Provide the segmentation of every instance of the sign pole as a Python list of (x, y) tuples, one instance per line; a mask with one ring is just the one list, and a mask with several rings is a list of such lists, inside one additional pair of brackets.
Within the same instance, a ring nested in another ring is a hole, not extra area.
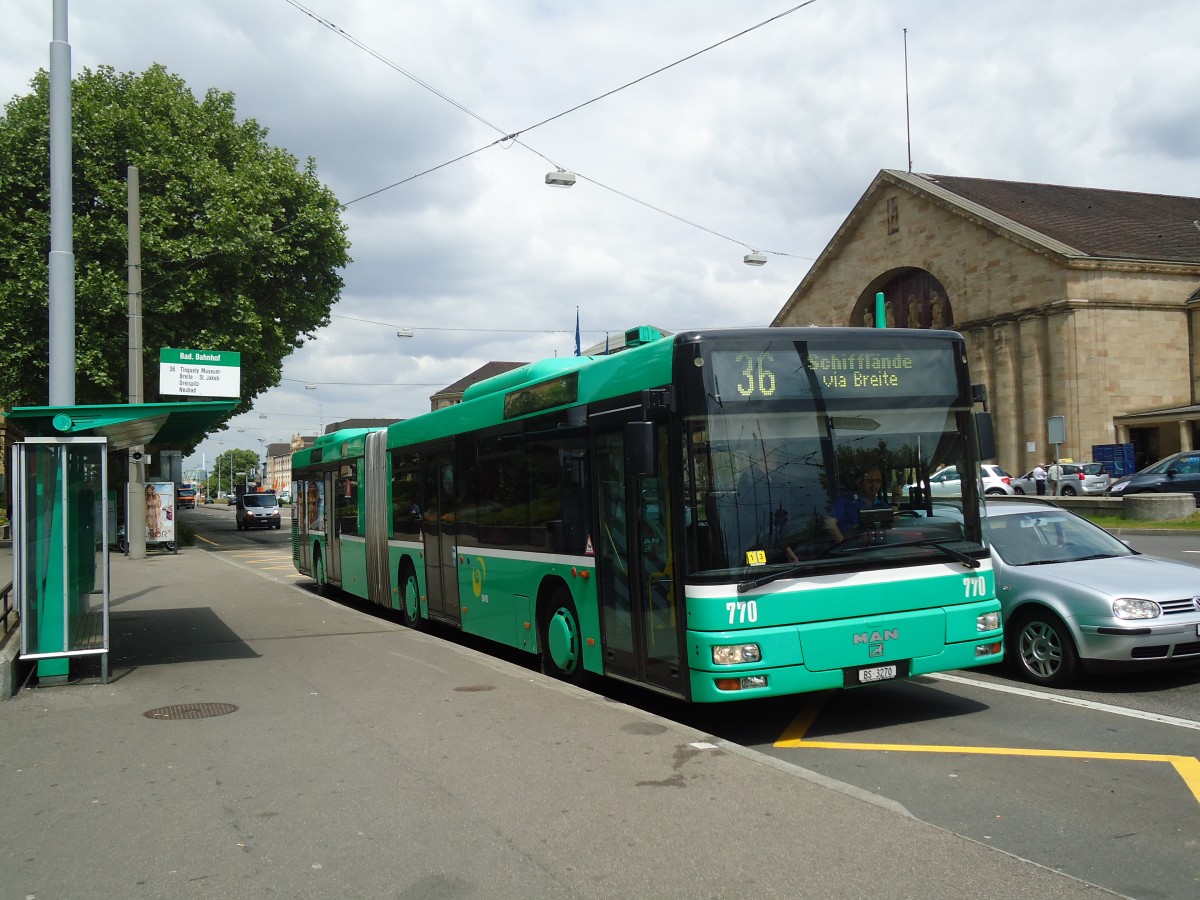
[[(128, 289), (128, 381), (129, 405), (134, 406), (144, 403), (142, 351), (142, 299), (140, 229), (140, 187), (139, 170), (135, 165), (127, 168)], [(125, 526), (126, 548), (130, 559), (139, 560), (146, 557), (146, 501), (144, 492), (145, 468), (142, 460), (144, 445), (136, 445), (129, 449)]]

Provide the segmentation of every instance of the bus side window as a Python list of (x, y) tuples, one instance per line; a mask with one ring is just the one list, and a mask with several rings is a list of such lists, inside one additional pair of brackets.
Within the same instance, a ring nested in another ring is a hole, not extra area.
[(346, 535), (359, 535), (358, 518), (358, 501), (357, 478), (354, 469), (349, 466), (343, 466), (339, 474), (337, 507), (336, 511), (339, 533)]

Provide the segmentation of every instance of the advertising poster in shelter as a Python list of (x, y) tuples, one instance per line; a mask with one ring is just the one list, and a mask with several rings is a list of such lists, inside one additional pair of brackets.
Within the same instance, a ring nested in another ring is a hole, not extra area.
[(175, 540), (175, 485), (171, 482), (156, 482), (145, 484), (147, 543), (167, 542), (172, 544)]

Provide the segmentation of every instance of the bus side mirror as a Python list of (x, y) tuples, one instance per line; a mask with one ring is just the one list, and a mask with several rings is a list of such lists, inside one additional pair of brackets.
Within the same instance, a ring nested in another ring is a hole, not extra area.
[(997, 453), (993, 424), (990, 412), (975, 412), (974, 416), (981, 460), (994, 459)]
[(639, 476), (652, 477), (657, 475), (657, 461), (658, 455), (656, 451), (655, 431), (653, 423), (648, 421), (633, 421), (626, 423), (624, 431), (624, 452), (626, 471)]

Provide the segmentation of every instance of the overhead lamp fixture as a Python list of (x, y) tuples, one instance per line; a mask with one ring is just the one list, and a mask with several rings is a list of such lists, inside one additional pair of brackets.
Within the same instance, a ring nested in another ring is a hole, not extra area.
[(545, 177), (545, 183), (552, 186), (565, 188), (573, 186), (576, 181), (576, 174), (560, 169), (547, 173)]
[(317, 385), (313, 383), (306, 383), (304, 386), (305, 390), (317, 390)]
[(767, 261), (767, 256), (759, 251), (753, 251), (743, 256), (743, 262), (747, 265), (759, 267), (765, 265)]
[(413, 337), (413, 332), (411, 328), (400, 328), (396, 333), (397, 338), (409, 338)]

